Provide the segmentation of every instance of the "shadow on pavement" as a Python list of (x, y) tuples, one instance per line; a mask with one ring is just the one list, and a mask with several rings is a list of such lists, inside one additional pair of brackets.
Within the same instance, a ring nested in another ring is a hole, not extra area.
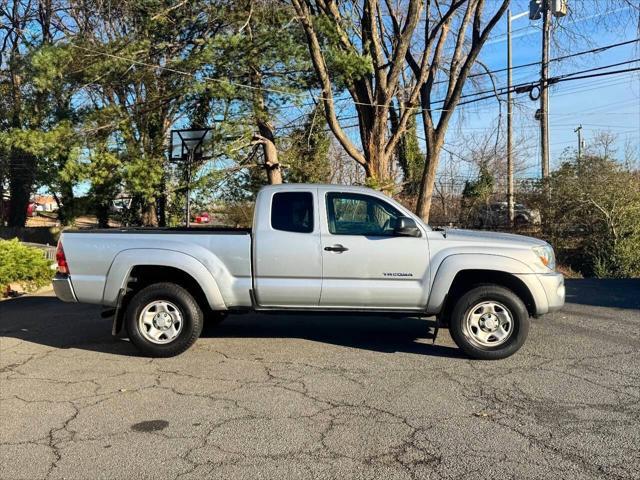
[[(430, 356), (463, 358), (457, 348), (431, 344), (431, 340), (426, 340), (434, 322), (412, 317), (396, 317), (381, 315), (366, 315), (272, 314), (232, 314), (220, 325), (205, 325), (202, 338), (296, 338), (342, 346), (381, 352), (404, 352)], [(66, 304), (51, 296), (28, 296), (0, 302), (0, 336), (10, 337), (58, 348), (74, 348), (130, 356), (139, 356), (137, 349), (127, 341), (113, 338), (111, 334), (111, 319), (100, 318), (100, 306), (80, 304)]]
[(137, 350), (127, 342), (114, 339), (111, 335), (111, 321), (100, 317), (101, 306), (82, 304), (67, 304), (52, 296), (25, 296), (0, 302), (0, 337), (10, 337), (57, 348), (73, 348), (124, 355), (137, 355)]
[(640, 309), (640, 279), (569, 279), (565, 281), (566, 287), (566, 302), (576, 304), (606, 307), (630, 309)]
[(435, 321), (403, 316), (391, 316), (380, 314), (335, 314), (331, 315), (314, 313), (292, 313), (282, 314), (272, 313), (268, 314), (233, 314), (221, 324), (217, 326), (204, 326), (203, 337), (244, 338), (296, 338), (342, 346), (387, 353), (402, 352), (434, 356), (463, 357), (457, 348), (433, 344), (429, 332), (435, 325)]

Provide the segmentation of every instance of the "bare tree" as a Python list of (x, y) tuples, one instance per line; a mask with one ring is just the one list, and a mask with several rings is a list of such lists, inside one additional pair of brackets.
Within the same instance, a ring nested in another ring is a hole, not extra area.
[(365, 179), (362, 169), (361, 170), (346, 153), (342, 147), (342, 146), (332, 141), (328, 154), (331, 168), (330, 169), (331, 174), (329, 179), (332, 184), (348, 185), (363, 184)]
[[(452, 2), (451, 6), (435, 24), (426, 41), (425, 53), (416, 71), (409, 91), (406, 96), (406, 105), (391, 134), (388, 126), (390, 109), (406, 66), (405, 60), (411, 44), (418, 41), (416, 29), (425, 10), (423, 1), (413, 0), (403, 4), (403, 17), (395, 16), (393, 32), (389, 35), (387, 18), (391, 11), (391, 2), (385, 2), (385, 7), (376, 0), (338, 3), (332, 0), (291, 0), (294, 6), (305, 33), (312, 61), (321, 86), (321, 96), (329, 126), (339, 142), (348, 154), (364, 168), (369, 184), (389, 191), (394, 184), (390, 163), (399, 142), (403, 136), (410, 117), (415, 114), (421, 87), (427, 80), (429, 72), (429, 46), (440, 31), (447, 29), (452, 16), (465, 1), (459, 0)], [(349, 138), (337, 115), (333, 90), (336, 84), (345, 86), (351, 97), (358, 119), (360, 147)], [(336, 58), (342, 59), (348, 68), (339, 74), (329, 67), (331, 59), (335, 63)], [(330, 33), (322, 30), (328, 26)], [(359, 71), (357, 63), (361, 62)]]
[(587, 154), (593, 155), (608, 160), (614, 159), (617, 152), (615, 145), (618, 139), (617, 135), (610, 131), (600, 130), (601, 131), (596, 131), (587, 148)]
[[(454, 145), (446, 144), (444, 148), (448, 152), (454, 152), (457, 158), (467, 163), (469, 170), (476, 173), (483, 167), (495, 178), (506, 180), (507, 149), (503, 140), (505, 133), (501, 133), (502, 127), (498, 121), (494, 129), (487, 131), (474, 131), (470, 133), (458, 133), (458, 140)], [(520, 132), (514, 140), (514, 175), (518, 176), (523, 174), (532, 167), (530, 151), (534, 145), (533, 140), (524, 132)], [(507, 191), (505, 186), (501, 191)]]
[[(410, 50), (407, 51), (407, 61), (416, 76), (426, 62), (430, 62), (427, 79), (419, 86), (421, 112), (426, 140), (426, 149), (425, 162), (416, 209), (417, 214), (428, 221), (440, 155), (450, 121), (455, 110), (459, 103), (463, 88), (480, 53), (491, 32), (508, 7), (509, 0), (502, 0), (495, 11), (487, 15), (488, 21), (483, 25), (486, 13), (484, 0), (469, 0), (463, 3), (467, 8), (453, 1), (443, 13), (440, 2), (434, 2), (439, 18), (449, 18), (447, 22), (441, 26), (427, 17), (425, 23), (425, 35), (427, 41), (419, 62)], [(433, 109), (432, 95), (438, 72), (446, 66), (447, 73), (445, 81), (446, 93), (442, 102), (442, 108)], [(450, 34), (455, 37), (454, 48), (447, 54), (444, 47)], [(451, 27), (452, 20), (459, 10), (465, 12), (457, 20), (454, 28)], [(398, 28), (398, 21), (394, 19), (394, 25)]]
[[(399, 2), (370, 0), (339, 3), (332, 0), (292, 0), (306, 35), (309, 49), (320, 84), (329, 126), (346, 152), (364, 168), (370, 184), (387, 191), (394, 182), (391, 174), (390, 162), (412, 116), (421, 112), (427, 147), (416, 212), (424, 219), (428, 219), (438, 163), (448, 125), (461, 97), (463, 88), (483, 46), (509, 4), (508, 0), (500, 1), (496, 10), (487, 14), (484, 0), (420, 1)], [(357, 114), (361, 146), (356, 145), (346, 134), (336, 114), (333, 88), (341, 82), (346, 86)], [(338, 78), (329, 67), (329, 60), (337, 55), (352, 59), (370, 58), (370, 69)], [(438, 88), (437, 75), (446, 70), (446, 94), (441, 108), (434, 109), (432, 95)], [(403, 108), (390, 131), (389, 120), (394, 98), (401, 87), (405, 88)], [(323, 32), (319, 25), (329, 25), (330, 36)], [(408, 80), (401, 77), (408, 71), (413, 75)], [(449, 52), (444, 48), (453, 42), (453, 49)]]
[(460, 213), (460, 204), (459, 199), (462, 189), (461, 176), (461, 165), (463, 160), (450, 152), (449, 159), (444, 165), (439, 174), (434, 188), (435, 192), (435, 196), (439, 201), (440, 216), (439, 221), (440, 224), (450, 224), (459, 219)]

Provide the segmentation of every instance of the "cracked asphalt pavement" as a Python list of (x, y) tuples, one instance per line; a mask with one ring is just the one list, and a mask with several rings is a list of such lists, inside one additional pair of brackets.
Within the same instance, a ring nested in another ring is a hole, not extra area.
[(528, 341), (520, 352), (506, 360), (490, 362), (472, 361), (461, 356), (445, 330), (434, 346), (427, 338), (428, 320), (379, 316), (297, 315), (231, 315), (221, 326), (206, 327), (202, 338), (187, 353), (172, 359), (141, 358), (126, 340), (111, 338), (109, 320), (101, 319), (97, 306), (64, 304), (49, 295), (23, 297), (0, 303), (0, 479), (69, 479), (324, 478), (393, 479), (418, 478), (574, 478), (640, 478), (640, 280), (568, 281), (568, 302), (564, 310), (533, 321)]

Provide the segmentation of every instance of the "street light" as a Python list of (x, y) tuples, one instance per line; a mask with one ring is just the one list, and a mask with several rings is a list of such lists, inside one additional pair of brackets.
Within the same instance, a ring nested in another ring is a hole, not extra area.
[(205, 141), (211, 130), (210, 128), (191, 128), (189, 129), (180, 129), (171, 131), (171, 159), (174, 160), (186, 162), (186, 227), (190, 228), (190, 197), (191, 167), (196, 159), (201, 160), (207, 157), (203, 154)]
[(515, 216), (514, 179), (514, 169), (513, 146), (512, 133), (513, 129), (512, 116), (512, 54), (511, 31), (511, 22), (519, 18), (526, 16), (529, 12), (525, 12), (512, 16), (509, 8), (507, 14), (507, 109), (507, 176), (508, 180), (507, 187), (507, 198), (509, 225), (513, 227)]
[(531, 0), (529, 6), (529, 20), (539, 20), (541, 17), (543, 21), (542, 34), (542, 52), (540, 90), (540, 115), (539, 113), (540, 124), (541, 156), (542, 176), (544, 180), (548, 177), (550, 168), (549, 155), (549, 124), (548, 120), (549, 104), (548, 92), (549, 64), (549, 56), (551, 32), (552, 27), (551, 20), (552, 15), (557, 18), (564, 17), (567, 13), (567, 0)]

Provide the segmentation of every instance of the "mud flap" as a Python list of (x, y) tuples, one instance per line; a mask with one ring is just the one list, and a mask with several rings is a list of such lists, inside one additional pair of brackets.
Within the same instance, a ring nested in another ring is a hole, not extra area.
[(112, 336), (118, 336), (121, 332), (123, 327), (124, 321), (124, 314), (123, 301), (126, 291), (127, 290), (123, 288), (119, 290), (112, 327)]
[(429, 321), (429, 325), (427, 327), (428, 332), (427, 333), (426, 337), (427, 339), (431, 339), (433, 344), (435, 344), (440, 329), (443, 325), (441, 322), (440, 318), (437, 317), (434, 322), (433, 320)]
[(435, 324), (434, 328), (433, 326), (432, 339), (432, 344), (435, 344), (439, 331), (440, 327), (440, 322), (439, 318), (437, 318)]

